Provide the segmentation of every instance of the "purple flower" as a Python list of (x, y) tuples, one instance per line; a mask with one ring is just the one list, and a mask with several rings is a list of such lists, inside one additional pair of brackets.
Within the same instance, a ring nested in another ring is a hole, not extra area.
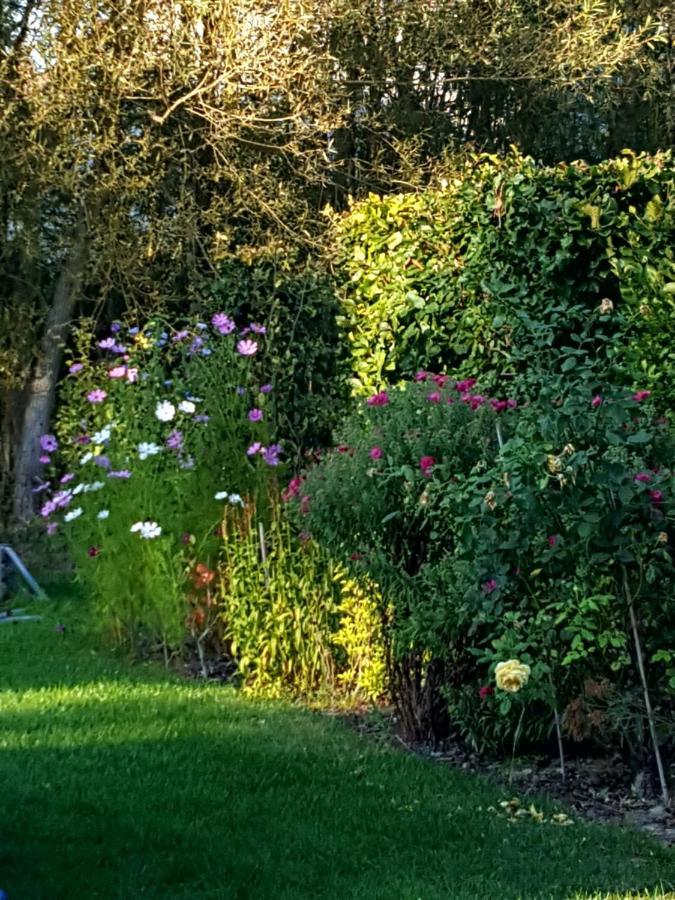
[(266, 326), (255, 323), (251, 323), (249, 326), (249, 330), (254, 333), (262, 335), (266, 335)]
[(94, 456), (93, 460), (94, 464), (101, 468), (108, 469), (111, 467), (111, 463), (108, 457), (102, 455)]
[(134, 335), (138, 334), (139, 330), (140, 330), (138, 326), (133, 326), (135, 327), (130, 327), (128, 330), (129, 335)]
[(213, 315), (211, 321), (212, 325), (223, 335), (229, 334), (235, 330), (235, 324), (233, 320), (223, 312), (220, 312)]
[(75, 476), (74, 475), (73, 473), (65, 473), (60, 480), (61, 485), (62, 484), (66, 484), (73, 480)]
[(123, 470), (112, 471), (108, 472), (108, 477), (112, 478), (123, 479), (129, 479), (132, 475), (131, 471), (125, 469)]
[(51, 462), (51, 458), (47, 455), (42, 454), (39, 458), (39, 462), (44, 465), (48, 464)]
[(118, 354), (124, 354), (127, 352), (127, 348), (123, 345), (114, 343), (111, 349), (113, 353)]
[(366, 402), (368, 406), (386, 406), (389, 402), (389, 397), (386, 391), (381, 391), (369, 397)]
[(172, 341), (176, 343), (181, 342), (189, 337), (189, 332), (186, 330), (181, 330), (177, 332), (172, 336)]
[(81, 363), (73, 363), (69, 368), (69, 373), (72, 374), (76, 374), (81, 371), (84, 367), (85, 366)]
[(48, 501), (40, 508), (40, 515), (44, 518), (48, 518), (56, 511), (57, 507), (55, 502), (53, 499)]
[(258, 408), (253, 408), (248, 412), (247, 417), (251, 422), (259, 422), (263, 420), (264, 416), (263, 411)]
[(102, 403), (107, 397), (107, 391), (100, 389), (94, 389), (87, 394), (87, 398), (90, 403), (95, 404)]
[(79, 445), (87, 445), (91, 443), (91, 439), (89, 436), (82, 434), (84, 435), (79, 435), (76, 439), (76, 443)]
[(177, 450), (181, 449), (183, 442), (183, 433), (179, 430), (173, 430), (169, 435), (166, 441), (167, 446), (171, 449)]
[(237, 386), (236, 388), (236, 392), (238, 396), (244, 396), (246, 392), (244, 387), (242, 386)]
[(206, 423), (210, 420), (210, 416), (205, 414), (197, 414), (199, 415), (195, 415), (193, 421), (197, 423)]
[(494, 579), (490, 579), (483, 583), (482, 588), (483, 592), (486, 596), (490, 594), (497, 589), (498, 585), (497, 581)]
[(263, 458), (266, 463), (271, 466), (276, 466), (280, 464), (279, 456), (282, 451), (280, 444), (273, 444), (263, 450)]
[(201, 336), (196, 336), (193, 340), (190, 346), (188, 351), (190, 354), (194, 354), (202, 348), (204, 344), (204, 340)]
[(50, 536), (54, 535), (58, 528), (58, 524), (55, 522), (51, 522), (47, 524), (46, 532), (48, 536)]
[(50, 453), (55, 452), (58, 448), (58, 442), (55, 436), (50, 434), (43, 434), (40, 438), (40, 446), (45, 452)]
[(252, 356), (256, 354), (258, 349), (258, 345), (257, 342), (249, 339), (239, 340), (236, 346), (237, 352), (243, 356)]
[(64, 491), (60, 491), (53, 496), (52, 501), (57, 509), (61, 509), (65, 508), (70, 504), (72, 497), (72, 493), (69, 489)]
[(32, 489), (32, 493), (40, 493), (49, 488), (52, 482), (48, 481), (47, 482), (43, 482), (38, 486)]
[(592, 399), (590, 404), (593, 409), (596, 409), (602, 405), (603, 399), (601, 395), (595, 395)]
[(262, 443), (258, 442), (255, 442), (249, 446), (246, 452), (248, 456), (253, 456), (263, 451)]
[(103, 339), (98, 342), (98, 347), (104, 350), (113, 350), (116, 345), (116, 341), (112, 336), (107, 338)]
[(259, 389), (260, 394), (268, 394), (272, 392), (273, 388), (272, 384), (263, 384)]
[(120, 324), (115, 322), (111, 326), (111, 333), (115, 334), (119, 332), (121, 330), (121, 326)]

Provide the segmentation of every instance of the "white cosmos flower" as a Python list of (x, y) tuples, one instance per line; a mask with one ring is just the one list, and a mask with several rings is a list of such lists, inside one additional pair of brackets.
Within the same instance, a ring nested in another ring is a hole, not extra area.
[(84, 455), (80, 460), (80, 465), (84, 465), (90, 461), (93, 457), (93, 453), (92, 452), (88, 452), (84, 454)]
[(158, 444), (147, 442), (142, 442), (138, 446), (139, 459), (144, 460), (150, 456), (156, 455), (161, 452), (162, 448)]
[(133, 533), (139, 532), (142, 528), (144, 524), (143, 522), (139, 521), (138, 521), (131, 526), (130, 531)]
[(239, 505), (243, 506), (244, 502), (241, 496), (237, 493), (232, 493), (228, 495), (228, 500), (230, 504), (235, 505)]
[(79, 484), (75, 486), (72, 490), (72, 495), (77, 495), (86, 489), (86, 485), (83, 483), (79, 483)]
[(100, 511), (97, 515), (98, 520), (103, 520), (108, 518), (110, 514), (109, 510), (105, 509)]
[(181, 412), (188, 414), (193, 414), (196, 410), (195, 403), (187, 400), (180, 402), (178, 408)]
[(97, 445), (102, 444), (110, 440), (111, 435), (112, 427), (111, 425), (107, 425), (99, 431), (92, 435), (92, 442)]
[(69, 522), (79, 517), (83, 512), (83, 508), (78, 508), (71, 510), (65, 514), (64, 519), (65, 522)]
[(97, 491), (101, 489), (105, 486), (103, 482), (97, 481), (90, 484), (83, 486), (84, 492), (90, 492)]
[(157, 404), (155, 414), (157, 419), (163, 422), (168, 422), (174, 419), (176, 412), (174, 405), (168, 401), (162, 401)]
[(214, 499), (217, 500), (222, 500), (227, 499), (228, 495), (228, 491), (220, 491), (214, 494)]
[(131, 532), (140, 534), (141, 539), (153, 539), (160, 536), (162, 530), (156, 521), (140, 521), (131, 526)]

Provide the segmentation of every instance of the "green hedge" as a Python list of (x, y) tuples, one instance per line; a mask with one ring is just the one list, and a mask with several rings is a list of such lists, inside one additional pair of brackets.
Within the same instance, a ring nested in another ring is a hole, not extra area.
[[(368, 393), (413, 374), (421, 367), (472, 375), (490, 373), (493, 381), (535, 365), (551, 367), (570, 355), (556, 352), (585, 332), (586, 345), (615, 379), (657, 389), (663, 399), (675, 397), (675, 350), (671, 338), (675, 293), (675, 165), (671, 154), (639, 155), (626, 151), (619, 157), (593, 166), (578, 162), (546, 168), (514, 152), (504, 158), (488, 155), (465, 157), (436, 188), (415, 194), (368, 198), (334, 221), (343, 281), (341, 323), (347, 333), (351, 351), (354, 393)], [(588, 318), (607, 299), (614, 309), (597, 316), (589, 333)]]

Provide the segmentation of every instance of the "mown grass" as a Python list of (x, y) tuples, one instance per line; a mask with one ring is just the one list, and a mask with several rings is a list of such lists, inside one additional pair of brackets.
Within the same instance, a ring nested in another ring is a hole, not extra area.
[[(0, 626), (0, 883), (12, 900), (75, 898), (294, 898), (381, 898), (385, 900), (584, 898), (646, 889), (651, 897), (668, 896), (675, 879), (675, 854), (630, 831), (579, 823), (570, 827), (509, 821), (487, 810), (505, 797), (504, 792), (476, 778), (368, 744), (334, 720), (287, 706), (246, 700), (229, 688), (185, 682), (152, 665), (132, 666), (95, 646), (85, 620), (72, 604), (49, 605), (45, 622)], [(65, 634), (54, 631), (56, 620), (66, 623)]]

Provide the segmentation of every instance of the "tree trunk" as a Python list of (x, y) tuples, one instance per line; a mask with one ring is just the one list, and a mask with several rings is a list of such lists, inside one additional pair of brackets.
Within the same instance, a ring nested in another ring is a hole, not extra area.
[(39, 457), (41, 453), (38, 439), (47, 429), (53, 409), (59, 370), (63, 355), (63, 345), (74, 310), (80, 288), (87, 255), (86, 225), (83, 221), (77, 230), (72, 250), (65, 260), (55, 286), (53, 299), (47, 318), (44, 334), (25, 394), (25, 405), (19, 441), (15, 449), (13, 503), (13, 517), (16, 523), (24, 523), (34, 515), (34, 495), (31, 490), (40, 471)]

